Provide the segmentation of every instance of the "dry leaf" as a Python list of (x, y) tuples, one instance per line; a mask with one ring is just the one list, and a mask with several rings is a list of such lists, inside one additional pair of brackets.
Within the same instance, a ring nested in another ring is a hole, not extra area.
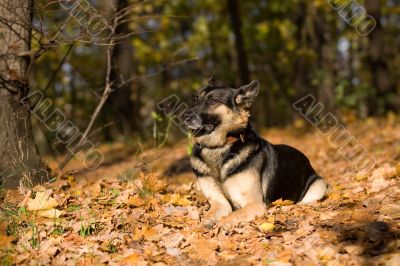
[(63, 212), (56, 209), (51, 209), (47, 210), (39, 211), (38, 214), (39, 216), (47, 218), (59, 218), (63, 213)]
[(273, 223), (265, 222), (267, 223), (262, 223), (259, 227), (260, 231), (261, 231), (265, 233), (271, 232), (275, 229), (275, 225)]
[(370, 186), (369, 193), (378, 192), (390, 186), (390, 181), (386, 180), (382, 177), (380, 177), (373, 180)]
[(161, 238), (161, 234), (158, 233), (158, 231), (151, 227), (143, 226), (141, 229), (135, 228), (134, 233), (133, 237), (132, 235), (132, 240), (137, 241), (141, 241), (139, 240), (143, 239), (151, 241), (158, 240)]
[(128, 203), (129, 206), (138, 207), (145, 205), (146, 202), (147, 201), (137, 195), (134, 196), (129, 198)]
[(2, 236), (4, 235), (0, 236), (0, 247), (3, 248), (9, 248), (11, 246), (11, 242), (15, 240), (15, 237), (13, 236)]
[(138, 254), (134, 253), (130, 255), (121, 260), (120, 262), (124, 264), (132, 265), (136, 265), (141, 259), (141, 258)]
[(163, 200), (163, 202), (173, 204), (171, 205), (184, 206), (189, 206), (191, 205), (191, 201), (187, 199), (187, 197), (186, 196), (182, 196), (174, 193), (175, 194), (168, 194), (164, 195)]
[(272, 201), (272, 205), (281, 206), (293, 205), (294, 203), (294, 201), (290, 200), (282, 200), (282, 198), (277, 200), (273, 202)]
[(380, 213), (385, 214), (383, 215), (389, 216), (394, 219), (400, 219), (400, 205), (398, 204), (389, 204), (382, 206), (382, 208), (380, 209)]
[(52, 190), (48, 190), (41, 192), (37, 192), (36, 195), (34, 199), (29, 199), (27, 202), (27, 210), (29, 211), (48, 210), (58, 206), (58, 202), (52, 197), (50, 197)]

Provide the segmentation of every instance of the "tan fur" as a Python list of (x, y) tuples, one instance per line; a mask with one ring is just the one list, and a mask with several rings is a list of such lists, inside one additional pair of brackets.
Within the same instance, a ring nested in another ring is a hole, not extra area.
[(240, 128), (242, 128), (246, 126), (248, 122), (250, 114), (247, 110), (241, 109), (237, 112), (232, 111), (232, 110), (223, 104), (219, 104), (212, 108), (208, 113), (218, 114), (222, 119), (221, 124), (212, 132), (210, 134), (194, 138), (195, 142), (201, 145), (214, 146), (220, 146), (224, 145), (226, 141), (226, 137), (228, 133)]
[(212, 173), (212, 169), (211, 169), (202, 161), (195, 157), (190, 157), (191, 166), (198, 171), (199, 171), (206, 174), (211, 175)]
[[(222, 189), (220, 187), (213, 178), (199, 178), (197, 184), (209, 201), (211, 208), (203, 219), (203, 223), (209, 226), (219, 221), (223, 224), (230, 225), (242, 222), (247, 222), (252, 220), (256, 217), (264, 214), (266, 210), (266, 207), (262, 199), (262, 194), (256, 172), (249, 170), (232, 177), (224, 183)], [(227, 195), (230, 198), (236, 208), (241, 208), (233, 212), (229, 202), (226, 198)]]
[(263, 202), (263, 196), (260, 182), (259, 173), (254, 168), (250, 168), (247, 170), (239, 173), (231, 177), (223, 183), (223, 188), (229, 198), (233, 204), (237, 209), (242, 208), (247, 205), (254, 202)]
[(211, 177), (203, 177), (197, 180), (197, 184), (210, 203), (211, 207), (208, 213), (205, 218), (205, 224), (210, 224), (214, 223), (218, 221), (223, 217), (228, 215), (233, 211), (230, 204), (223, 193), (222, 189), (218, 185), (215, 181), (215, 179)]

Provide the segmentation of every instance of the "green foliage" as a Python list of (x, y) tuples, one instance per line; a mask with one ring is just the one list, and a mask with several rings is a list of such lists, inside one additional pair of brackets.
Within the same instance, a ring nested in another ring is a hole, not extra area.
[(118, 252), (118, 247), (111, 242), (110, 241), (107, 247), (108, 252), (113, 254)]
[(40, 240), (39, 235), (38, 233), (36, 224), (33, 222), (30, 223), (30, 224), (32, 232), (32, 235), (30, 239), (28, 240), (30, 244), (33, 249), (38, 249), (40, 245)]
[(79, 205), (72, 204), (67, 207), (67, 212), (73, 212), (81, 209), (81, 206)]
[(65, 229), (60, 225), (56, 225), (51, 233), (54, 235), (63, 235), (65, 233)]
[(13, 264), (13, 256), (11, 252), (8, 252), (4, 254), (5, 255), (0, 256), (0, 265), (5, 266), (12, 266)]
[(97, 228), (97, 224), (95, 223), (84, 224), (82, 221), (81, 226), (79, 231), (79, 235), (85, 237), (86, 237), (93, 234), (96, 230)]

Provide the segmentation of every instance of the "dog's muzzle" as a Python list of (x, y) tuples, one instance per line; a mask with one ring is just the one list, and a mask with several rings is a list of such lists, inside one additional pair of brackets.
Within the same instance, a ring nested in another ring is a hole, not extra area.
[(190, 110), (183, 114), (183, 121), (185, 125), (195, 136), (199, 136), (211, 133), (214, 129), (216, 127), (212, 124), (206, 123), (208, 124), (203, 124), (203, 120), (202, 119), (197, 113)]

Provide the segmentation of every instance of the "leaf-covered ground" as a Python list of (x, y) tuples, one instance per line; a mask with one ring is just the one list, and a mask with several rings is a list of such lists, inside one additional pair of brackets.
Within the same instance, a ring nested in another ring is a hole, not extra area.
[(150, 150), (137, 155), (121, 144), (103, 147), (109, 159), (104, 166), (94, 172), (77, 172), (60, 178), (52, 184), (36, 187), (32, 190), (8, 191), (1, 206), (0, 229), (1, 265), (8, 265), (203, 265), (400, 265), (400, 122), (398, 117), (391, 116), (386, 119), (349, 122), (348, 129), (365, 148), (375, 156), (378, 165), (370, 172), (360, 172), (338, 152), (338, 148), (329, 144), (328, 136), (315, 131), (304, 133), (304, 123), (285, 129), (272, 129), (262, 133), (272, 143), (285, 143), (295, 146), (307, 155), (318, 172), (327, 179), (330, 185), (330, 191), (325, 200), (308, 206), (289, 205), (285, 202), (276, 202), (263, 217), (227, 230), (217, 226), (211, 229), (204, 228), (199, 221), (208, 208), (207, 200), (193, 188), (193, 175), (187, 172), (168, 176), (162, 173), (175, 162), (174, 173), (184, 162), (175, 163), (185, 156), (186, 148), (184, 143), (173, 149)]

